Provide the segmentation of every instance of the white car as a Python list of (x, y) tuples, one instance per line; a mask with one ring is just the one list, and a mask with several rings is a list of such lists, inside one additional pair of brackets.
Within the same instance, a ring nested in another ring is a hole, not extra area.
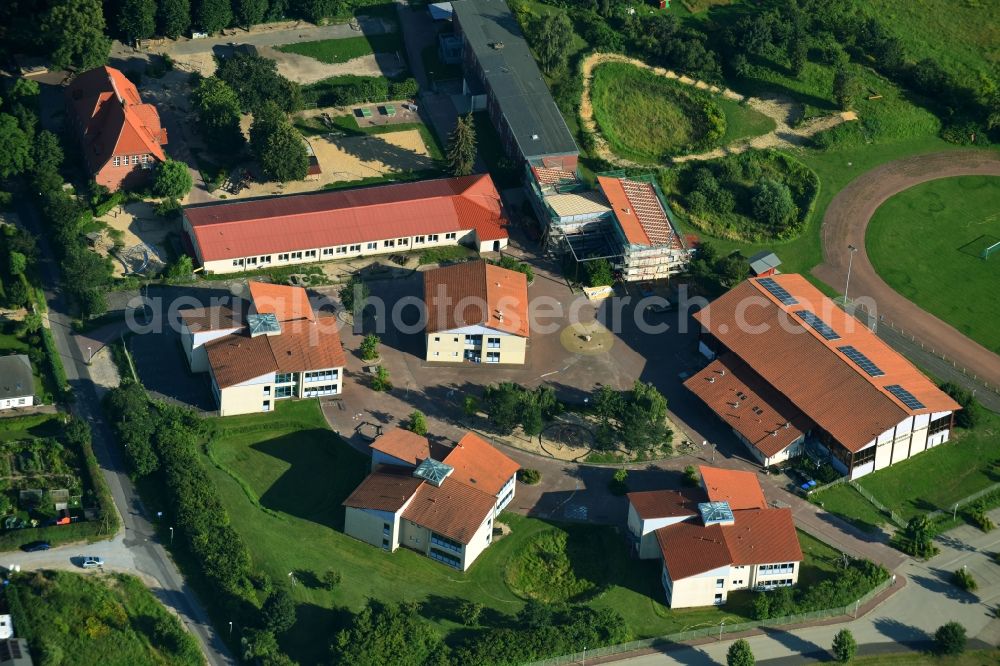
[(104, 563), (102, 558), (97, 556), (82, 556), (82, 562), (81, 567), (86, 569), (103, 567)]

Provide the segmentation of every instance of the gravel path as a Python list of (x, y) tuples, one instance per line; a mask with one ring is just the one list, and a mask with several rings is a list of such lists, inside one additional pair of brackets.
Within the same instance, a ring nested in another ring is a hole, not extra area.
[(884, 164), (857, 177), (835, 196), (826, 210), (822, 224), (823, 262), (811, 271), (815, 276), (839, 290), (845, 283), (850, 256), (849, 245), (860, 248), (853, 260), (849, 290), (851, 299), (868, 298), (875, 303), (880, 322), (891, 322), (894, 326), (955, 363), (959, 369), (963, 367), (996, 390), (1000, 385), (1000, 357), (968, 338), (948, 324), (923, 310), (896, 292), (878, 276), (865, 251), (865, 234), (869, 221), (879, 206), (893, 195), (923, 182), (941, 178), (970, 175), (1000, 175), (1000, 154), (994, 151), (978, 150), (956, 150), (915, 156)]

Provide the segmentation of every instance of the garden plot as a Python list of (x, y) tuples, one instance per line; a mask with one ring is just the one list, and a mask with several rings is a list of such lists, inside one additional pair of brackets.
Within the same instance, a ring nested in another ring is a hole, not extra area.
[(68, 516), (82, 516), (83, 496), (85, 491), (80, 453), (64, 446), (55, 438), (42, 438), (25, 441), (11, 441), (0, 443), (0, 512), (5, 530), (56, 523), (60, 519), (68, 521)]

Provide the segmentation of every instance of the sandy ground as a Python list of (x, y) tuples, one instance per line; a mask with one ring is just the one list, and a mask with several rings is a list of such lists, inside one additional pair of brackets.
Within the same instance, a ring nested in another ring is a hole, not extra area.
[[(124, 249), (118, 256), (125, 257), (131, 271), (141, 266), (144, 257), (142, 249), (148, 251), (149, 263), (147, 273), (154, 273), (168, 263), (167, 239), (170, 233), (179, 230), (179, 222), (166, 220), (154, 213), (153, 204), (145, 202), (138, 202), (115, 208), (99, 219), (113, 229), (123, 233)], [(99, 254), (108, 257), (113, 244), (111, 236), (105, 231), (96, 247)], [(115, 276), (123, 276), (126, 271), (126, 265), (112, 254)]]
[(776, 95), (765, 98), (747, 98), (733, 91), (698, 81), (663, 68), (650, 66), (639, 60), (616, 54), (596, 53), (583, 60), (582, 71), (584, 84), (579, 114), (583, 128), (594, 136), (596, 151), (599, 157), (619, 166), (640, 168), (650, 166), (622, 158), (616, 155), (601, 135), (593, 113), (590, 91), (594, 68), (600, 64), (610, 62), (622, 62), (648, 70), (659, 76), (675, 80), (738, 102), (746, 101), (747, 105), (775, 120), (776, 128), (770, 133), (749, 139), (741, 139), (726, 146), (702, 153), (675, 157), (672, 162), (713, 159), (730, 154), (743, 152), (751, 148), (783, 148), (802, 144), (817, 133), (846, 121), (857, 120), (855, 112), (838, 113), (815, 119), (794, 128), (790, 125), (796, 105), (790, 98)]

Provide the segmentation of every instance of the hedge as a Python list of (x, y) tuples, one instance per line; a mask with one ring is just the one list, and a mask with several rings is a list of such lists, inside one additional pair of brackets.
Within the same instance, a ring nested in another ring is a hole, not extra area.
[(53, 339), (51, 331), (47, 328), (43, 326), (41, 329), (41, 337), (44, 349), (49, 372), (52, 378), (54, 384), (54, 388), (57, 392), (56, 399), (61, 399), (72, 400), (73, 396), (72, 392), (68, 391), (68, 380)]

